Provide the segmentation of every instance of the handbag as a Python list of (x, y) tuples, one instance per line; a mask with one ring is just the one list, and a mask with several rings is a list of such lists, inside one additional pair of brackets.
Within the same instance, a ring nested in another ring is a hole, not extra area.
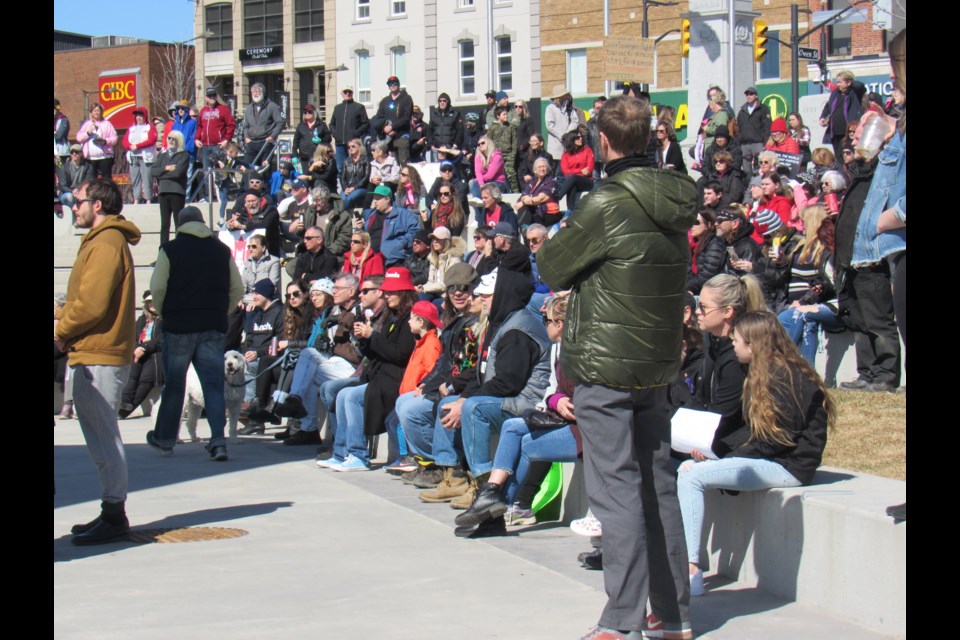
[(566, 426), (569, 422), (554, 411), (550, 410), (543, 411), (534, 409), (529, 409), (524, 411), (523, 418), (527, 426), (531, 429), (554, 429)]

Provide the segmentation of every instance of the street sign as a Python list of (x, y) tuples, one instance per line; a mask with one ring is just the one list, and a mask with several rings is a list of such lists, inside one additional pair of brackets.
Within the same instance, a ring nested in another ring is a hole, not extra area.
[(819, 60), (819, 50), (814, 48), (798, 47), (798, 60), (806, 60), (815, 61)]
[(650, 84), (654, 83), (654, 44), (652, 40), (629, 36), (607, 36), (604, 41), (604, 78), (611, 80), (630, 80), (634, 82)]

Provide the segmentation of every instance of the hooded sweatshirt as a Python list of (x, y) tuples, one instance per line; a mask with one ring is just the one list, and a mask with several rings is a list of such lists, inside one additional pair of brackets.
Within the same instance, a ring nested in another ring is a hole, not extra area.
[(136, 225), (119, 215), (113, 215), (84, 235), (69, 279), (66, 304), (59, 313), (59, 322), (55, 329), (55, 337), (66, 345), (70, 365), (93, 365), (124, 366), (132, 363), (135, 343), (135, 314), (136, 292), (133, 259), (128, 245), (136, 245), (142, 236)]
[(134, 156), (140, 157), (148, 164), (153, 163), (157, 156), (156, 148), (157, 136), (156, 128), (151, 122), (146, 108), (138, 106), (133, 111), (143, 111), (145, 121), (143, 125), (133, 124), (127, 131), (123, 139), (123, 146)]

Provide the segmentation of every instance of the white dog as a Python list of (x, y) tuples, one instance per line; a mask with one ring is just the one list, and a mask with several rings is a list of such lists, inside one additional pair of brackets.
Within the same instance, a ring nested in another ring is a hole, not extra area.
[[(237, 428), (241, 405), (243, 400), (246, 362), (242, 354), (237, 351), (227, 351), (224, 356), (224, 393), (229, 440), (232, 445), (238, 443)], [(199, 377), (191, 363), (187, 374), (185, 398), (181, 421), (188, 431), (191, 441), (195, 442), (199, 441), (197, 434), (197, 425), (198, 419), (204, 407), (204, 399)]]

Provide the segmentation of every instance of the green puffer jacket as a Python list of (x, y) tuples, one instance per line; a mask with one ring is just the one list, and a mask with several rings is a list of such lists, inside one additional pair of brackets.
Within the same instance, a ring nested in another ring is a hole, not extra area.
[(602, 186), (581, 199), (566, 228), (559, 231), (536, 255), (541, 278), (556, 291), (572, 288), (564, 331), (561, 364), (567, 376), (579, 381), (618, 387), (638, 388), (668, 384), (679, 372), (682, 316), (686, 271), (690, 256), (686, 233), (696, 219), (697, 191), (694, 180), (676, 171), (644, 168), (626, 168), (614, 174)]

